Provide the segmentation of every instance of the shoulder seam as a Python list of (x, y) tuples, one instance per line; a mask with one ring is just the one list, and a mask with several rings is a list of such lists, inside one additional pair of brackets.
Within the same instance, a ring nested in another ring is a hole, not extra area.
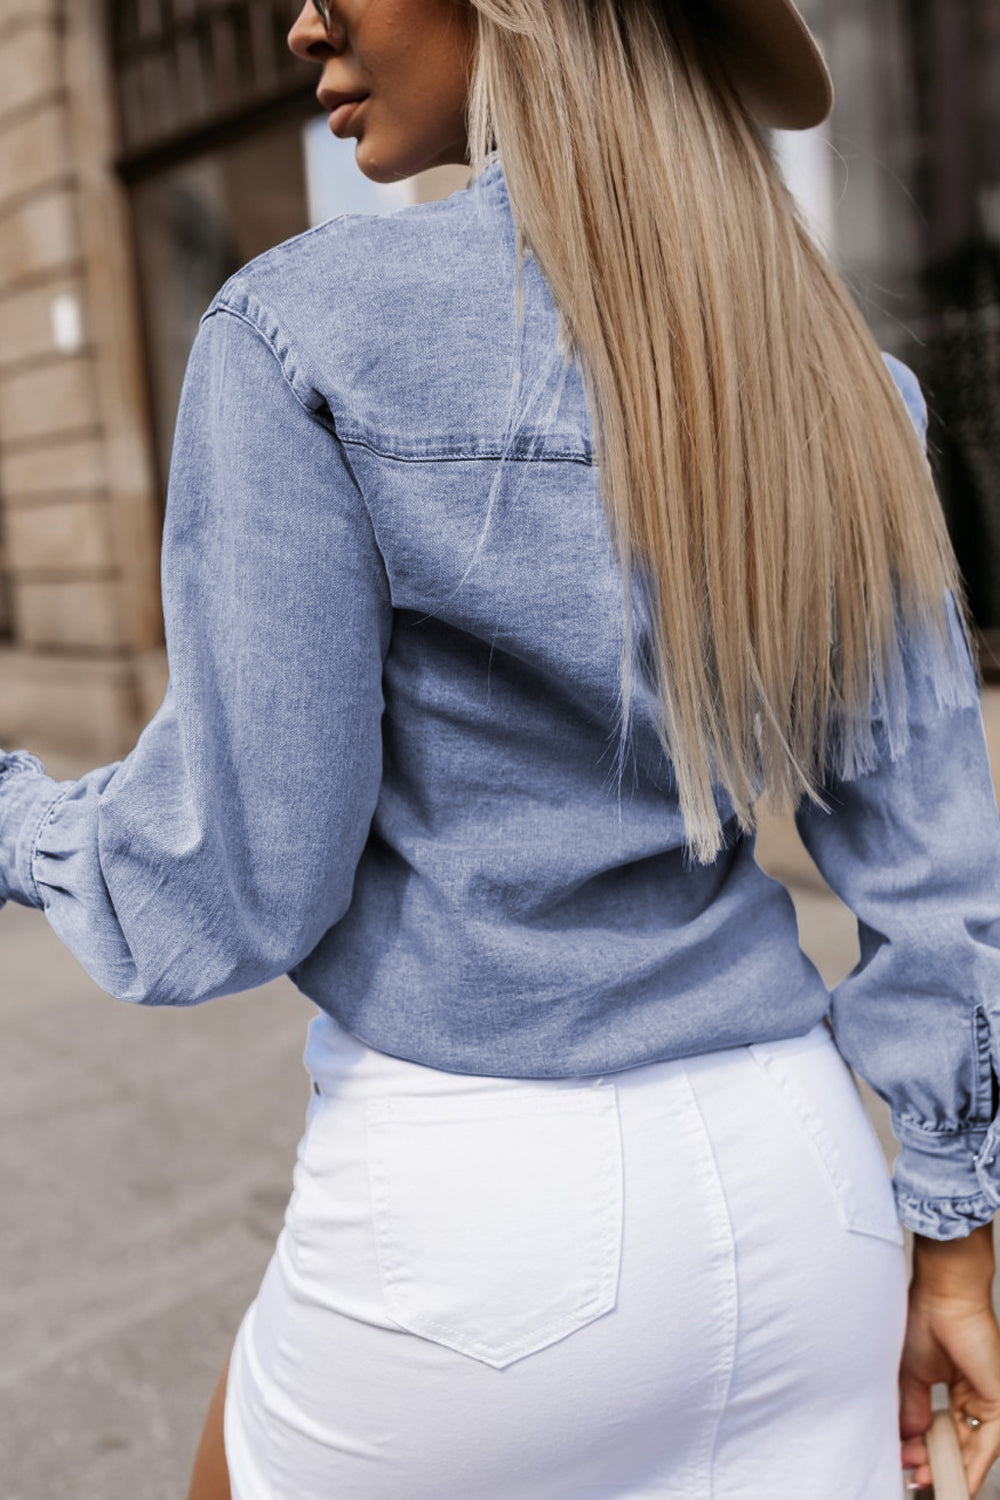
[(217, 298), (202, 316), (199, 326), (211, 317), (220, 312), (227, 313), (250, 328), (268, 348), (275, 360), (288, 387), (299, 406), (311, 417), (316, 418), (316, 412), (305, 403), (296, 390), (282, 357), (269, 334), (247, 313)]
[(312, 238), (329, 229), (334, 224), (346, 219), (366, 217), (359, 212), (347, 210), (330, 216), (318, 223), (264, 250), (246, 262), (230, 275), (220, 286), (213, 299), (213, 303), (219, 299), (224, 301), (227, 290), (237, 287), (245, 278), (247, 273), (263, 261), (277, 257), (279, 251), (284, 255), (292, 253), (292, 247)]
[(386, 560), (379, 543), (370, 507), (354, 466), (346, 450), (346, 442), (338, 432), (336, 415), (331, 412), (332, 428), (322, 419), (317, 411), (306, 404), (295, 389), (282, 357), (268, 333), (247, 313), (234, 307), (217, 295), (213, 302), (203, 315), (200, 324), (217, 313), (226, 313), (249, 328), (260, 340), (273, 356), (284, 380), (300, 409), (314, 422), (332, 437), (338, 447), (343, 462), (353, 481), (387, 579), (388, 571)]

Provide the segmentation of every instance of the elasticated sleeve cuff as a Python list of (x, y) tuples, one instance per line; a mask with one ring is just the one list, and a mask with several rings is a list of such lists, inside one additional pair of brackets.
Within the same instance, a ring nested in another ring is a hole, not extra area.
[(62, 794), (63, 786), (45, 774), (42, 761), (27, 751), (0, 752), (0, 906), (11, 900), (23, 905), (41, 908), (43, 904), (32, 870), (33, 854), (37, 836), (52, 807)]
[(989, 1127), (957, 1132), (931, 1132), (893, 1120), (893, 1128), (901, 1147), (893, 1172), (893, 1186), (899, 1220), (913, 1231), (938, 1240), (960, 1238), (993, 1219), (1000, 1203), (1000, 1120), (995, 1119)]

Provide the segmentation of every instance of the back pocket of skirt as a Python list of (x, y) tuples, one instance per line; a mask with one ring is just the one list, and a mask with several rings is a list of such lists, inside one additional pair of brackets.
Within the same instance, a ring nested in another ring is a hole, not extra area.
[(379, 1099), (367, 1103), (368, 1157), (373, 1223), (385, 1312), (405, 1329), (499, 1369), (564, 1338), (610, 1311), (616, 1303), (623, 1227), (623, 1177), (621, 1130), (615, 1085), (602, 1082), (584, 1086)]
[(820, 1024), (804, 1037), (749, 1045), (749, 1051), (773, 1083), (792, 1117), (817, 1155), (847, 1229), (902, 1245), (905, 1236), (897, 1215), (889, 1170), (878, 1138), (853, 1075), (826, 1025)]

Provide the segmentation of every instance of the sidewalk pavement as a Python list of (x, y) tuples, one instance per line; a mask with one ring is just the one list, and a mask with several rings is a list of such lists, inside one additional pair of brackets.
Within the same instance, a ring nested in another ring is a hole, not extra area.
[[(0, 913), (3, 977), (0, 987), (0, 1104), (4, 1229), (0, 1262), (0, 1434), (4, 1500), (181, 1500), (210, 1394), (240, 1318), (256, 1290), (281, 1224), (309, 1093), (300, 1057), (313, 1007), (285, 980), (188, 1010), (141, 1008), (114, 1002), (93, 984), (39, 913), (11, 904)], [(858, 955), (854, 918), (827, 889), (787, 821), (768, 823), (759, 835), (760, 862), (790, 886), (803, 945), (830, 986), (853, 967)], [(1000, 689), (990, 689), (983, 703), (992, 763), (1000, 770)], [(882, 1102), (861, 1087), (890, 1160), (895, 1148)], [(72, 776), (84, 769), (45, 761), (52, 775)], [(979, 1500), (1000, 1500), (1000, 1487), (985, 1486)]]
[(280, 1227), (308, 1096), (301, 1059), (306, 1024), (314, 1009), (287, 980), (188, 1010), (135, 1007), (114, 1001), (92, 983), (40, 914), (11, 904), (0, 913), (3, 977), (0, 998), (0, 1174), (4, 1200), (0, 1279), (0, 1445), (3, 1500), (182, 1500), (205, 1409), (241, 1315), (255, 1292)]

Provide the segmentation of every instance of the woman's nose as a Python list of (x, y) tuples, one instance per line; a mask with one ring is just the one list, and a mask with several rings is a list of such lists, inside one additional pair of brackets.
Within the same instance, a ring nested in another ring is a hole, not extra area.
[(313, 0), (306, 0), (301, 10), (287, 35), (287, 45), (293, 54), (306, 61), (322, 62), (331, 50), (327, 27)]

